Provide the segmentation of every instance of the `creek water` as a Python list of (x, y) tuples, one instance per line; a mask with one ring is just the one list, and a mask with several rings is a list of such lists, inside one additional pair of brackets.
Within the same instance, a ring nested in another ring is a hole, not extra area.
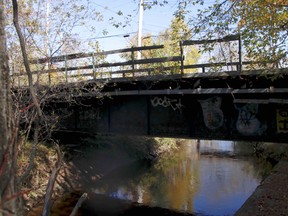
[[(205, 216), (216, 216), (233, 215), (253, 192), (260, 183), (262, 178), (260, 174), (261, 170), (250, 157), (233, 157), (248, 149), (249, 143), (232, 142), (228, 141), (186, 140), (182, 140), (179, 151), (164, 158), (158, 161), (154, 164), (148, 166), (139, 161), (124, 159), (126, 156), (108, 151), (104, 154), (98, 157), (90, 152), (93, 157), (90, 157), (89, 161), (78, 161), (79, 164), (86, 164), (93, 168), (95, 176), (100, 177), (95, 181), (91, 181), (85, 185), (90, 193), (107, 197), (115, 198), (135, 203), (140, 203), (152, 207), (158, 207)], [(105, 207), (110, 212), (114, 207), (110, 200), (105, 203), (101, 202), (101, 211), (105, 211)], [(92, 199), (88, 208), (96, 208), (96, 204), (100, 202)], [(121, 160), (121, 164), (116, 162)], [(94, 174), (89, 174), (90, 178)]]

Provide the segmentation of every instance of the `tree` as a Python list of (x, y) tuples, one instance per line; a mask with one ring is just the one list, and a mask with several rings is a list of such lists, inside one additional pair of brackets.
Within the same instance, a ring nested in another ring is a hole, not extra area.
[[(23, 215), (19, 212), (21, 209), (19, 199), (22, 194), (18, 192), (18, 185), (21, 185), (29, 177), (34, 166), (34, 160), (39, 142), (50, 138), (51, 133), (58, 122), (56, 117), (52, 115), (44, 113), (42, 109), (50, 97), (57, 96), (59, 92), (57, 87), (53, 88), (50, 86), (40, 88), (39, 83), (39, 79), (34, 79), (30, 64), (31, 56), (39, 57), (40, 53), (44, 50), (46, 44), (41, 44), (41, 39), (42, 31), (39, 30), (42, 25), (40, 17), (41, 11), (34, 10), (36, 6), (32, 4), (37, 1), (20, 1), (20, 8), (17, 0), (13, 0), (7, 4), (3, 5), (3, 0), (1, 0), (0, 9), (0, 40), (0, 56), (1, 54), (0, 63), (0, 119), (1, 123), (0, 130), (1, 139), (0, 152), (0, 216), (8, 214)], [(19, 70), (23, 64), (23, 73), (27, 76), (28, 84), (28, 92), (22, 87), (15, 95), (12, 108), (12, 104), (9, 67), (8, 58), (14, 57), (13, 52), (8, 52), (4, 32), (8, 34), (12, 43), (7, 43), (13, 45), (14, 51), (22, 60), (18, 68)], [(18, 139), (20, 124), (18, 118), (25, 119), (28, 126), (25, 135), (30, 134), (30, 129), (33, 128), (33, 143), (28, 164), (21, 176), (17, 176), (17, 161)], [(61, 164), (61, 158), (60, 149), (57, 150), (59, 160), (51, 175), (47, 190), (45, 201), (45, 213), (42, 215), (48, 215), (55, 181)], [(68, 34), (76, 24), (72, 22), (71, 26), (64, 21), (67, 19), (60, 19), (60, 26), (56, 26), (58, 30)], [(64, 41), (48, 40), (56, 43), (50, 43), (55, 47), (53, 49), (54, 53), (45, 56), (50, 58), (54, 54), (67, 42), (65, 37)], [(12, 14), (14, 28), (4, 21), (3, 11), (6, 11), (5, 18), (11, 18)], [(71, 3), (77, 18), (77, 12), (81, 13), (83, 8)], [(68, 92), (61, 99), (72, 103), (73, 99), (68, 98), (72, 95)], [(34, 14), (31, 19), (29, 23), (28, 19), (20, 19), (23, 17), (28, 18), (26, 12)], [(75, 84), (71, 90), (75, 92), (82, 88)], [(66, 12), (64, 18), (71, 17)], [(99, 87), (95, 87), (92, 91), (97, 91)], [(21, 90), (25, 91), (21, 98)], [(44, 1), (38, 1), (38, 6)], [(65, 24), (68, 29), (66, 33)], [(57, 7), (53, 9), (58, 11)], [(58, 34), (53, 38), (57, 38)], [(39, 20), (35, 19), (36, 16)], [(75, 22), (79, 19), (76, 18)], [(47, 94), (49, 92), (53, 94)]]
[[(76, 52), (86, 51), (93, 48), (83, 40), (79, 40), (79, 32), (87, 31), (87, 34), (94, 34), (96, 30), (95, 27), (95, 22), (100, 22), (102, 18), (101, 14), (96, 11), (95, 7), (91, 7), (91, 0), (75, 1), (71, 0), (65, 1), (37, 0), (27, 0), (29, 1), (19, 0), (18, 4), (20, 9), (18, 14), (21, 18), (19, 24), (25, 41), (27, 53), (29, 59), (47, 58), (47, 63), (42, 65), (38, 64), (30, 64), (30, 66), (32, 71), (41, 71), (55, 67), (55, 63), (48, 60), (57, 55), (64, 55)], [(13, 25), (12, 7), (11, 0), (5, 0), (5, 9), (7, 13), (6, 29), (8, 37), (8, 50), (11, 73), (21, 74), (24, 75), (25, 71), (21, 52), (17, 34)], [(48, 75), (39, 73), (33, 76), (33, 81), (36, 82), (41, 81), (48, 82)], [(23, 77), (23, 82), (28, 83), (27, 79)], [(58, 67), (61, 63), (56, 63)], [(49, 82), (51, 78), (49, 74)]]
[[(171, 24), (169, 28), (162, 32), (157, 36), (153, 40), (153, 36), (149, 33), (142, 37), (142, 46), (147, 46), (163, 44), (165, 48), (153, 50), (141, 51), (142, 58), (156, 58), (177, 56), (181, 56), (180, 45), (180, 41), (189, 40), (191, 36), (190, 30), (184, 20), (176, 16), (171, 22)], [(200, 59), (200, 55), (196, 47), (192, 46), (183, 47), (183, 53), (185, 57), (185, 64), (195, 64)], [(173, 67), (180, 72), (179, 70), (180, 65), (179, 62), (164, 62), (166, 63), (161, 63), (160, 67)], [(137, 34), (129, 42), (129, 46), (137, 46)], [(144, 67), (153, 67), (153, 65), (147, 65)], [(128, 60), (131, 56), (125, 56)], [(156, 73), (161, 73), (161, 68), (160, 70)], [(136, 53), (134, 57), (136, 59)]]
[(272, 66), (276, 66), (280, 64), (284, 64), (287, 60), (287, 48), (288, 26), (288, 5), (286, 0), (286, 7), (283, 0), (269, 0), (263, 1), (257, 0), (259, 1), (244, 1), (237, 5), (235, 5), (235, 12), (240, 18), (238, 24), (240, 30), (240, 34), (242, 34), (244, 39), (244, 44), (248, 52), (248, 56), (252, 58), (255, 56), (261, 61), (272, 62)]
[(0, 215), (21, 215), (20, 212), (19, 192), (18, 189), (16, 176), (17, 170), (17, 132), (16, 116), (13, 115), (13, 110), (11, 97), (10, 90), (10, 84), (7, 49), (6, 46), (6, 41), (4, 19), (4, 9), (3, 0), (0, 0), (0, 123), (0, 134), (1, 138), (0, 149)]
[(244, 47), (247, 53), (247, 58), (261, 62), (265, 66), (275, 67), (287, 65), (287, 49), (288, 27), (288, 5), (286, 0), (245, 0), (241, 1), (235, 0), (216, 0), (215, 3), (203, 9), (198, 9), (197, 17), (192, 15), (193, 7), (202, 5), (206, 2), (202, 0), (178, 0), (178, 9), (175, 13), (176, 16), (181, 17), (185, 17), (191, 25), (191, 30), (194, 34), (202, 39), (208, 39), (222, 37), (231, 34), (239, 34), (242, 38)]
[[(159, 34), (158, 38), (156, 39), (156, 43), (163, 43), (165, 48), (158, 53), (159, 56), (167, 56), (165, 57), (176, 55), (180, 55), (180, 41), (187, 40), (191, 39), (191, 32), (188, 26), (183, 18), (179, 17), (176, 17), (172, 19), (170, 27), (163, 32)], [(199, 53), (197, 48), (193, 46), (188, 46), (183, 48), (183, 53), (185, 57), (185, 63), (186, 65), (191, 64), (196, 64), (198, 61), (200, 57), (200, 53)]]

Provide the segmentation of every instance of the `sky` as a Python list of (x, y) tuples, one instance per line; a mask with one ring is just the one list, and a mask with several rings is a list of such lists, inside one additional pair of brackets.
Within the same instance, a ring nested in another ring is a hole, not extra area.
[[(102, 13), (104, 17), (104, 22), (96, 23), (98, 29), (97, 34), (90, 37), (86, 35), (81, 38), (95, 39), (98, 40), (103, 50), (109, 50), (123, 48), (129, 44), (129, 38), (133, 37), (137, 33), (138, 29), (139, 11), (139, 2), (132, 0), (98, 0), (92, 3), (96, 10)], [(143, 11), (143, 16), (142, 29), (143, 35), (147, 34), (148, 32), (155, 35), (169, 27), (172, 18), (173, 12), (176, 8), (176, 1), (170, 1), (169, 5), (164, 7), (156, 6), (155, 8)], [(109, 23), (109, 19), (112, 17), (123, 20), (124, 17), (128, 17), (128, 15), (131, 15), (130, 22), (125, 28), (120, 27), (118, 28), (114, 27)], [(117, 15), (118, 11), (122, 11), (124, 15), (120, 16)], [(107, 30), (107, 35), (102, 34), (103, 30)]]
[[(139, 13), (139, 4), (140, 0), (97, 0), (92, 3), (92, 6), (104, 16), (104, 22), (100, 22), (95, 24), (98, 32), (94, 35), (82, 34), (81, 39), (86, 41), (93, 40), (98, 40), (100, 44), (100, 48), (103, 50), (109, 50), (125, 48), (129, 45), (129, 38), (133, 37), (137, 33), (138, 29)], [(159, 6), (155, 6), (151, 9), (147, 10), (144, 10), (143, 14), (142, 31), (142, 36), (150, 32), (153, 36), (157, 36), (161, 32), (168, 28), (170, 24), (173, 17), (173, 14), (177, 7), (177, 0), (168, 0), (169, 4), (164, 7)], [(124, 28), (116, 28), (111, 25), (108, 20), (112, 17), (123, 19), (123, 17), (128, 17), (128, 15), (131, 15), (130, 22), (128, 26)], [(117, 16), (118, 11), (123, 11), (123, 16)], [(211, 0), (207, 0), (206, 5), (215, 1)], [(104, 29), (107, 30), (107, 34), (103, 35), (102, 33)], [(148, 0), (144, 0), (145, 4), (149, 2)]]

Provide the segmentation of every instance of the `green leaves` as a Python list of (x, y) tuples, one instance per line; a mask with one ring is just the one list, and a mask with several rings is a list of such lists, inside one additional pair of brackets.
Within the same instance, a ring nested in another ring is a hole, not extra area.
[(203, 5), (205, 1), (193, 0), (181, 0), (179, 4), (177, 16), (181, 17), (181, 15), (188, 19), (188, 22), (191, 23), (192, 32), (201, 39), (208, 39), (231, 34), (240, 33), (242, 37), (247, 59), (265, 62), (267, 67), (284, 66), (287, 62), (287, 53), (288, 25), (288, 8), (285, 0), (247, 0), (243, 1), (233, 0), (217, 0), (215, 4), (211, 4), (204, 8), (198, 10), (198, 15), (192, 19), (188, 18), (191, 14), (184, 14), (183, 11), (189, 6), (188, 4), (195, 6)]

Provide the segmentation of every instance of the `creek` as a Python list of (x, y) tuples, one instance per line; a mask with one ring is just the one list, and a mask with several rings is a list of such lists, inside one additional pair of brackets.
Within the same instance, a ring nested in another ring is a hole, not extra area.
[(84, 157), (73, 162), (81, 172), (81, 190), (89, 193), (91, 198), (83, 206), (80, 210), (81, 215), (118, 215), (133, 204), (137, 203), (145, 206), (168, 209), (178, 212), (188, 213), (192, 215), (211, 216), (229, 216), (234, 214), (254, 191), (260, 183), (262, 179), (262, 168), (254, 162), (251, 157), (240, 157), (240, 155), (244, 155), (251, 151), (252, 147), (249, 143), (232, 141), (200, 140), (188, 140), (185, 139), (180, 141), (179, 150), (151, 164), (141, 161), (133, 159), (118, 149), (117, 150), (105, 149), (86, 152)]

